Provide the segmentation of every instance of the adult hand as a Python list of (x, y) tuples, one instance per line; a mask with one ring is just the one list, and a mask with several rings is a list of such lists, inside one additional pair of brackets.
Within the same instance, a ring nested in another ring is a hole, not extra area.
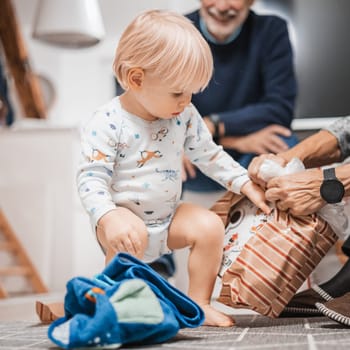
[(323, 177), (321, 169), (311, 169), (302, 172), (273, 178), (267, 184), (267, 190), (265, 193), (266, 199), (276, 203), (277, 208), (285, 211), (289, 210), (292, 215), (307, 215), (316, 212), (327, 203), (320, 197), (320, 187), (323, 180)]
[(248, 170), (248, 174), (251, 180), (262, 187), (262, 188), (266, 188), (266, 182), (263, 178), (261, 174), (260, 169), (262, 164), (266, 159), (271, 160), (275, 162), (283, 167), (287, 164), (286, 160), (280, 156), (272, 154), (263, 154), (252, 159), (251, 163), (249, 165)]
[(183, 158), (182, 177), (182, 181), (184, 182), (188, 179), (188, 175), (191, 178), (195, 178), (196, 176), (196, 168), (184, 154)]
[(291, 131), (283, 126), (274, 124), (264, 128), (256, 132), (243, 136), (225, 136), (220, 139), (220, 144), (225, 148), (229, 148), (234, 149), (242, 153), (253, 153), (257, 154), (274, 153), (279, 153), (284, 151), (288, 149), (288, 145), (282, 140), (280, 136), (284, 136), (286, 137), (291, 136)]

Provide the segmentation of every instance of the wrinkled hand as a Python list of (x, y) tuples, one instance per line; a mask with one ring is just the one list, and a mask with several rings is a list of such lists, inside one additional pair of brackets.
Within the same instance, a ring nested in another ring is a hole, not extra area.
[(266, 188), (266, 183), (262, 177), (260, 171), (261, 166), (266, 159), (270, 160), (275, 162), (283, 167), (287, 164), (287, 161), (283, 158), (277, 155), (271, 154), (263, 154), (252, 159), (251, 163), (249, 165), (248, 170), (248, 174), (251, 180), (262, 187), (262, 188)]
[(146, 227), (143, 221), (129, 210), (125, 208), (118, 207), (114, 210), (108, 212), (100, 219), (98, 225), (103, 233), (102, 241), (101, 243), (106, 251), (111, 249), (114, 253), (125, 252), (142, 259), (145, 247), (145, 238)]
[(237, 136), (225, 136), (220, 139), (220, 144), (222, 144), (224, 148), (231, 148), (236, 150), (242, 153), (253, 153), (257, 154), (274, 153), (279, 153), (284, 151), (288, 149), (288, 145), (282, 140), (280, 136), (284, 136), (287, 137), (291, 135), (291, 131), (289, 129), (279, 125), (271, 125), (256, 132), (243, 136), (235, 137)]
[(187, 177), (194, 178), (196, 177), (196, 168), (190, 161), (186, 156), (183, 156), (183, 160), (182, 175), (182, 181), (184, 182), (189, 178)]
[(264, 191), (256, 184), (251, 181), (248, 181), (243, 185), (241, 189), (241, 193), (245, 195), (247, 197), (259, 208), (266, 214), (268, 214), (271, 212), (271, 208), (268, 205), (266, 201)]
[(277, 208), (284, 211), (288, 211), (293, 215), (307, 215), (316, 212), (327, 203), (320, 197), (320, 188), (323, 178), (322, 171), (319, 169), (311, 169), (302, 172), (273, 178), (267, 184), (267, 190), (265, 194), (267, 200), (276, 202)]

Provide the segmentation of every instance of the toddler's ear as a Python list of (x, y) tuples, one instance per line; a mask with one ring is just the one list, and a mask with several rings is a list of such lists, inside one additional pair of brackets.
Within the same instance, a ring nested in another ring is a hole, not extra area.
[(133, 89), (137, 89), (141, 87), (144, 79), (144, 71), (140, 68), (133, 68), (129, 70), (127, 78), (128, 80), (128, 84), (129, 88)]

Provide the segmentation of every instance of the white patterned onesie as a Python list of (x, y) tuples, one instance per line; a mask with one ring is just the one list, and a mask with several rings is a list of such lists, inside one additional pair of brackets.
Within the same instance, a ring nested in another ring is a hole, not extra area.
[(192, 103), (177, 117), (165, 120), (147, 121), (122, 109), (118, 96), (106, 104), (97, 110), (82, 131), (82, 160), (77, 177), (78, 191), (84, 207), (90, 216), (93, 226), (96, 227), (98, 220), (109, 211), (118, 207), (125, 207), (144, 220), (148, 229), (149, 243), (144, 259), (147, 262), (157, 259), (161, 255), (169, 251), (166, 244), (168, 227), (179, 203), (182, 189), (182, 180), (181, 176), (183, 153), (204, 173), (235, 193), (240, 193), (241, 186), (248, 181), (247, 171), (236, 162), (219, 146), (215, 144), (204, 122)]

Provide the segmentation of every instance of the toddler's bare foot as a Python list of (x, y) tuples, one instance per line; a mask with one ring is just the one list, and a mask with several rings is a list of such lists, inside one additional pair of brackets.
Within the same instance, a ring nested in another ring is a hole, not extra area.
[(209, 326), (224, 327), (229, 327), (234, 326), (235, 322), (233, 318), (223, 313), (218, 311), (211, 306), (212, 305), (206, 304), (208, 305), (200, 305), (203, 310), (205, 314), (205, 320), (203, 325)]

